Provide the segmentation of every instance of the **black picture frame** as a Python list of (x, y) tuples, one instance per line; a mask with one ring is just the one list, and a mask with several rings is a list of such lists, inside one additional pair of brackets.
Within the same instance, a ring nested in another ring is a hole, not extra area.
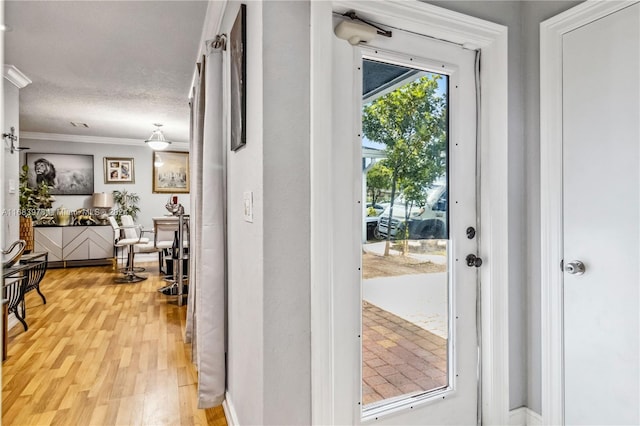
[(231, 97), (230, 101), (231, 119), (231, 150), (236, 151), (240, 148), (246, 145), (246, 4), (241, 4), (240, 9), (230, 32), (229, 42), (230, 50), (230, 89)]
[(26, 153), (26, 163), (29, 169), (28, 178), (28, 184), (30, 188), (35, 188), (43, 181), (47, 182), (52, 188), (51, 195), (92, 195), (94, 192), (94, 156), (90, 155), (47, 153)]

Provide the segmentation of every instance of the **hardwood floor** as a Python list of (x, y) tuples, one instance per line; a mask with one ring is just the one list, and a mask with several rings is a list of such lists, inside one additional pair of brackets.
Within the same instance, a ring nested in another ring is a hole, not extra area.
[(110, 267), (90, 267), (48, 270), (40, 287), (47, 299), (46, 306), (34, 291), (26, 296), (28, 332), (19, 323), (9, 331), (8, 356), (2, 367), (2, 425), (206, 425), (227, 426), (222, 407), (205, 410), (196, 409), (197, 372), (190, 360), (190, 345), (182, 341), (187, 306), (178, 307), (174, 297), (165, 296), (156, 290), (165, 284), (158, 274), (156, 262), (144, 264), (149, 279), (135, 284), (114, 284), (113, 279), (119, 274)]

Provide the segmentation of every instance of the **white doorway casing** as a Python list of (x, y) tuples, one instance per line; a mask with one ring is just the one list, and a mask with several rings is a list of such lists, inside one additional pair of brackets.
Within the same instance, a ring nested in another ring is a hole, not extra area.
[(344, 177), (353, 175), (354, 156), (344, 139), (336, 136), (337, 127), (356, 130), (356, 117), (336, 116), (333, 107), (333, 97), (345, 90), (352, 90), (351, 71), (346, 79), (333, 79), (334, 67), (340, 67), (341, 61), (353, 62), (353, 54), (337, 57), (333, 49), (332, 10), (356, 10), (358, 14), (390, 26), (480, 49), (482, 54), (480, 122), (481, 180), (481, 219), (479, 255), (486, 261), (480, 270), (482, 313), (481, 339), (482, 343), (482, 415), (484, 424), (507, 424), (509, 419), (508, 336), (508, 215), (507, 72), (507, 31), (506, 27), (416, 1), (390, 1), (386, 2), (311, 2), (311, 307), (312, 377), (312, 424), (356, 424), (360, 419), (354, 417), (358, 409), (347, 404), (343, 392), (357, 392), (360, 386), (358, 375), (353, 373), (359, 366), (355, 360), (350, 371), (336, 362), (335, 355), (341, 347), (359, 345), (356, 335), (345, 341), (339, 330), (349, 309), (341, 305), (340, 293), (351, 283), (359, 283), (359, 260), (353, 242), (359, 242), (359, 228), (350, 224), (359, 222), (361, 209), (355, 205), (351, 213), (344, 207), (353, 204), (361, 190), (354, 185), (345, 185)]
[[(581, 368), (582, 372), (574, 371), (579, 367), (580, 359), (566, 358), (576, 351), (566, 351), (566, 345), (575, 343), (575, 333), (565, 334), (575, 329), (576, 319), (572, 313), (577, 299), (610, 300), (603, 297), (593, 299), (594, 294), (593, 290), (603, 292), (614, 290), (613, 286), (607, 286), (608, 279), (600, 279), (600, 285), (594, 288), (589, 272), (589, 267), (581, 283), (572, 276), (565, 281), (565, 276), (560, 267), (560, 262), (566, 254), (565, 262), (573, 260), (573, 256), (593, 256), (589, 259), (593, 262), (593, 277), (597, 276), (597, 269), (601, 273), (607, 267), (604, 254), (588, 248), (581, 249), (585, 252), (576, 255), (575, 236), (580, 234), (574, 225), (575, 216), (564, 217), (576, 209), (563, 210), (567, 202), (575, 204), (579, 201), (573, 194), (563, 194), (565, 186), (576, 181), (574, 173), (567, 177), (566, 164), (572, 165), (568, 170), (577, 170), (573, 158), (566, 158), (566, 144), (570, 149), (582, 151), (578, 157), (582, 158), (583, 152), (590, 155), (597, 151), (591, 149), (589, 138), (583, 137), (576, 141), (572, 136), (586, 124), (596, 122), (585, 114), (584, 122), (577, 119), (572, 106), (581, 90), (575, 87), (576, 76), (566, 74), (572, 67), (580, 71), (579, 79), (591, 75), (591, 81), (607, 74), (607, 70), (623, 70), (625, 60), (609, 62), (598, 57), (594, 57), (585, 62), (584, 51), (592, 51), (593, 41), (585, 41), (585, 46), (580, 48), (583, 52), (582, 59), (577, 53), (567, 52), (568, 40), (576, 42), (577, 30), (581, 32), (591, 24), (597, 21), (602, 24), (605, 18), (634, 4), (634, 2), (594, 2), (584, 3), (541, 24), (541, 162), (541, 244), (541, 289), (542, 365), (542, 412), (544, 424), (560, 424), (587, 421), (603, 422), (603, 419), (596, 419), (597, 413), (588, 411), (598, 404), (612, 410), (614, 404), (606, 403), (606, 398), (613, 394), (611, 385), (612, 379), (616, 375), (634, 380), (637, 386), (637, 373), (628, 368), (624, 371), (620, 371), (620, 367), (610, 363), (603, 368), (591, 365), (595, 374), (590, 373), (592, 368)], [(590, 332), (589, 340), (606, 342), (597, 335), (598, 329), (603, 330), (602, 324), (596, 324), (589, 318), (579, 324)], [(579, 396), (582, 390), (571, 386), (580, 385), (575, 382), (576, 373), (585, 379), (578, 379), (590, 396), (597, 398), (597, 404), (588, 402)], [(631, 86), (625, 88), (624, 81), (617, 81), (611, 92), (619, 94), (629, 92), (637, 97)], [(622, 348), (615, 345), (599, 349), (608, 352), (600, 358), (610, 360), (610, 354)], [(618, 46), (612, 46), (605, 56), (609, 58), (620, 57), (620, 50)], [(608, 336), (625, 337), (625, 330), (633, 330), (634, 324), (629, 324), (629, 328), (620, 328)], [(627, 204), (617, 197), (605, 202), (615, 205), (622, 210)], [(602, 388), (587, 385), (603, 375), (608, 375), (607, 380), (601, 380)], [(578, 165), (578, 169), (597, 166), (592, 159)], [(620, 311), (628, 310), (629, 306), (610, 306), (617, 316)], [(607, 34), (622, 33), (615, 23), (604, 24), (613, 26)], [(611, 413), (604, 415), (606, 419), (622, 418), (623, 412), (616, 412), (615, 416)], [(581, 231), (586, 241), (592, 233), (584, 226)], [(601, 147), (608, 145), (606, 140), (590, 141)], [(628, 154), (615, 152), (615, 147), (611, 154), (619, 158)], [(624, 139), (612, 133), (610, 137), (616, 140), (616, 148), (618, 140)], [(589, 187), (592, 183), (583, 180), (577, 183)], [(592, 202), (602, 204), (596, 197), (588, 196)], [(586, 62), (596, 64), (589, 69), (585, 68)], [(605, 314), (603, 323), (610, 322), (611, 318)], [(595, 36), (605, 44), (606, 36)], [(598, 88), (596, 94), (590, 101), (597, 103)], [(626, 396), (633, 398), (633, 392), (625, 392)], [(570, 85), (565, 87), (562, 81), (571, 81)], [(633, 276), (620, 277), (627, 280), (633, 280)], [(626, 297), (633, 297), (634, 292), (627, 292)], [(598, 309), (589, 311), (596, 317)], [(597, 159), (606, 163), (607, 159), (601, 157)], [(637, 51), (628, 58), (637, 57)], [(582, 352), (591, 352), (584, 346)], [(609, 185), (616, 185), (616, 181), (610, 181)], [(625, 108), (616, 103), (615, 108)], [(633, 352), (625, 354), (634, 358)], [(637, 49), (637, 37), (633, 49)], [(607, 91), (606, 83), (602, 90)], [(637, 13), (630, 8), (628, 12)], [(639, 301), (632, 299), (631, 304)], [(620, 281), (612, 277), (611, 281)], [(625, 386), (620, 382), (621, 390)], [(589, 419), (580, 419), (586, 415)], [(624, 298), (624, 293), (617, 296)], [(599, 189), (594, 188), (596, 195)], [(611, 233), (612, 241), (616, 240)], [(614, 277), (612, 272), (607, 276)], [(602, 108), (608, 108), (605, 103)], [(616, 217), (611, 220), (616, 223)], [(582, 219), (578, 218), (578, 225)]]

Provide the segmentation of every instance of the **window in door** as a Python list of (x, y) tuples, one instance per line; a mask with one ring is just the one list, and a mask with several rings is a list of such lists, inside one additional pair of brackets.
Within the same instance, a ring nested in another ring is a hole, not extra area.
[(361, 385), (363, 412), (430, 394), (448, 387), (450, 378), (450, 296), (448, 203), (449, 101), (449, 75), (364, 57), (363, 62), (363, 103), (362, 112), (363, 194), (366, 198), (362, 244), (362, 381)]

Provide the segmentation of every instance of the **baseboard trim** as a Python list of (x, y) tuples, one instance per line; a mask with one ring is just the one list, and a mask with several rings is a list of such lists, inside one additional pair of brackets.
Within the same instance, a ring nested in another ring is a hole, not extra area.
[(509, 426), (543, 426), (543, 420), (541, 416), (537, 413), (533, 411), (526, 407), (522, 407), (510, 411), (509, 416)]
[(541, 426), (545, 423), (543, 423), (543, 419), (541, 415), (529, 409), (527, 409), (527, 425), (532, 426)]
[(239, 423), (236, 412), (228, 392), (225, 392), (225, 399), (222, 404), (228, 426), (239, 426)]
[[(521, 407), (510, 411), (509, 416), (509, 426), (543, 426), (543, 419), (539, 414), (526, 407)], [(222, 404), (228, 426), (239, 426), (239, 423), (236, 412), (228, 392), (225, 392), (225, 399)]]

